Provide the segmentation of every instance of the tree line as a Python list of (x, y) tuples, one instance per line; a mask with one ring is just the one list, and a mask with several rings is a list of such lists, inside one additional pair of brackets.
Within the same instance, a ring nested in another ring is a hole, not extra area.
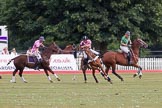
[(43, 35), (46, 39), (46, 43), (51, 43), (49, 42), (54, 41), (60, 46), (64, 46), (68, 44), (73, 43), (78, 44), (80, 41), (83, 35), (87, 35), (93, 42), (93, 47), (99, 50), (105, 51), (106, 50), (114, 50), (119, 48), (120, 40), (124, 34), (128, 29), (131, 33), (131, 40), (135, 39), (137, 36), (140, 37), (148, 43), (150, 50), (158, 50), (162, 48), (162, 0), (101, 0), (0, 0), (0, 25), (7, 25), (9, 32), (9, 46), (15, 47), (21, 50), (26, 49), (33, 44), (34, 40), (38, 39), (39, 36)]

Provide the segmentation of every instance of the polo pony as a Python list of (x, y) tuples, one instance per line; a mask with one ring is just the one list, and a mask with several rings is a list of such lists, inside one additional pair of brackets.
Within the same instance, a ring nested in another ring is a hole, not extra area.
[[(56, 73), (53, 72), (49, 66), (50, 62), (49, 60), (51, 55), (54, 54), (59, 53), (61, 49), (54, 43), (56, 42), (54, 42), (51, 44), (43, 50), (41, 54), (42, 58), (41, 65), (40, 63), (40, 68), (44, 69), (44, 71), (48, 79), (52, 84), (53, 80), (52, 82), (51, 78), (48, 73), (48, 71), (52, 73), (57, 79), (59, 82), (60, 80)], [(23, 71), (25, 67), (32, 68), (34, 69), (35, 65), (35, 63), (32, 63), (28, 62), (28, 56), (26, 55), (20, 55), (10, 60), (7, 65), (11, 63), (11, 61), (13, 61), (15, 68), (14, 72), (13, 70), (12, 79), (11, 78), (10, 82), (15, 83), (16, 81), (16, 80), (15, 76), (18, 71), (19, 71), (19, 75), (24, 83), (28, 83), (27, 82), (25, 79), (22, 74), (23, 74)]]
[(131, 64), (129, 65), (128, 64), (127, 58), (124, 55), (122, 51), (122, 53), (117, 51), (109, 51), (103, 54), (102, 60), (104, 64), (106, 67), (105, 73), (106, 71), (107, 75), (111, 66), (112, 68), (112, 73), (118, 77), (122, 82), (123, 80), (123, 79), (120, 75), (116, 73), (116, 64), (125, 66), (133, 66), (137, 68), (138, 68), (138, 70), (136, 74), (134, 74), (134, 77), (138, 75), (139, 75), (139, 78), (143, 77), (142, 76), (142, 67), (137, 64), (139, 59), (139, 50), (141, 47), (146, 48), (148, 47), (148, 44), (143, 41), (142, 39), (138, 38), (136, 39), (132, 42), (132, 44), (130, 50), (132, 54), (131, 60)]
[(71, 44), (67, 45), (64, 49), (60, 51), (60, 54), (74, 54), (75, 50), (76, 50), (76, 46), (74, 44)]
[(95, 55), (88, 47), (84, 47), (83, 50), (86, 54), (88, 58), (87, 64), (84, 63), (84, 56), (81, 61), (82, 63), (81, 64), (81, 68), (83, 72), (85, 82), (85, 84), (87, 80), (86, 73), (87, 68), (90, 67), (92, 70), (92, 74), (97, 84), (98, 82), (98, 81), (95, 75), (95, 70), (98, 70), (104, 78), (106, 80), (112, 84), (111, 80), (107, 74), (105, 72), (103, 68), (103, 65), (101, 59), (100, 60), (99, 56)]

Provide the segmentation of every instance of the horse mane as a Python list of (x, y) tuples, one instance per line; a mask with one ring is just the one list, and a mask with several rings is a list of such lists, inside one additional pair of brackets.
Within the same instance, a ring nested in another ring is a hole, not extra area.
[(49, 59), (52, 54), (56, 54), (61, 50), (59, 46), (54, 42), (51, 43), (47, 45), (49, 46), (47, 48), (46, 46), (42, 52), (42, 55), (44, 55), (48, 57)]
[(70, 44), (66, 46), (65, 47), (63, 50), (69, 50), (67, 49), (71, 48), (72, 45)]
[(53, 43), (53, 42), (49, 44), (44, 45), (46, 46), (44, 48), (43, 46), (43, 51), (41, 52), (45, 52), (44, 51), (49, 49), (49, 48)]

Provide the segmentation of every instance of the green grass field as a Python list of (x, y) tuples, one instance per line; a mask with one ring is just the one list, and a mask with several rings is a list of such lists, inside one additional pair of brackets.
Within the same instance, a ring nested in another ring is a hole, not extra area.
[(10, 83), (11, 75), (2, 75), (3, 79), (0, 80), (0, 108), (162, 108), (162, 73), (144, 73), (142, 79), (132, 77), (132, 74), (121, 74), (125, 81), (121, 82), (118, 78), (111, 74), (110, 75), (113, 81), (112, 85), (107, 82), (97, 73), (97, 77), (100, 83), (96, 84), (91, 74), (87, 75), (88, 81), (86, 84), (83, 80), (83, 75), (76, 75), (76, 80), (72, 80), (73, 75), (66, 75), (60, 74), (61, 81), (59, 82), (52, 76), (54, 83), (49, 83), (49, 82), (44, 74), (40, 75), (23, 75), (29, 83), (23, 83), (17, 75), (17, 83)]

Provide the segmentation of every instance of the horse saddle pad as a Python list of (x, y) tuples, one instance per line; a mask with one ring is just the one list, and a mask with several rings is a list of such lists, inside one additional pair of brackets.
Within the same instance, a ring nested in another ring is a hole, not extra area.
[(27, 56), (27, 59), (28, 63), (35, 63), (39, 60), (35, 57), (37, 56)]
[[(127, 57), (127, 53), (124, 52), (120, 49), (118, 49), (117, 52), (123, 54), (126, 59)], [(132, 57), (132, 52), (130, 53), (131, 55), (131, 59)]]

